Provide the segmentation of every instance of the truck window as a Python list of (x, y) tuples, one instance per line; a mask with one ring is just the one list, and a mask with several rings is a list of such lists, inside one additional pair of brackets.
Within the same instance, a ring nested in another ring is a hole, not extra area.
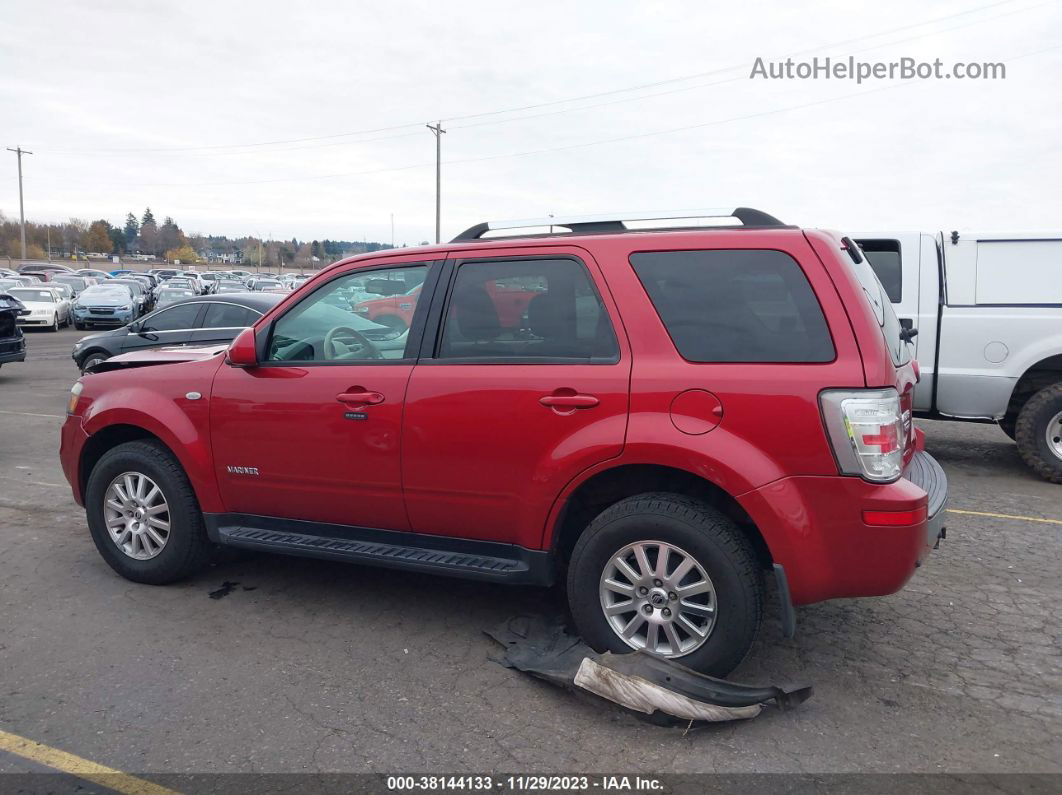
[(891, 303), (899, 303), (902, 299), (902, 265), (900, 244), (898, 240), (861, 240), (857, 241), (869, 261), (872, 268), (885, 291)]
[(835, 355), (832, 339), (817, 299), (799, 264), (784, 252), (765, 250), (648, 251), (630, 255), (633, 267), (682, 358), (695, 362), (829, 362)]

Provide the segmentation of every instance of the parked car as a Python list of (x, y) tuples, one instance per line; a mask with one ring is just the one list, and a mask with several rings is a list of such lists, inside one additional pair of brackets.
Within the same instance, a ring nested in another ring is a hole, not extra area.
[(59, 282), (54, 279), (48, 283), (52, 290), (58, 293), (62, 300), (72, 304), (74, 296), (72, 287), (68, 284)]
[(29, 310), (28, 314), (20, 316), (17, 322), (23, 326), (36, 326), (45, 327), (54, 332), (71, 323), (71, 305), (69, 301), (61, 297), (59, 292), (44, 284), (38, 287), (22, 287), (9, 289), (8, 294), (17, 299)]
[(156, 301), (156, 309), (160, 309), (164, 307), (188, 298), (196, 297), (196, 292), (191, 288), (162, 286), (158, 291)]
[[(865, 258), (854, 243), (831, 233), (787, 227), (766, 213), (741, 207), (725, 213), (737, 226), (628, 232), (622, 220), (543, 220), (564, 234), (521, 236), (515, 225), (479, 224), (444, 246), (378, 252), (335, 263), (263, 316), (228, 346), (132, 352), (100, 364), (73, 387), (61, 445), (62, 466), (103, 559), (126, 579), (161, 585), (197, 571), (217, 544), (502, 582), (546, 585), (565, 572), (569, 604), (577, 629), (592, 647), (618, 652), (645, 649), (715, 675), (725, 675), (746, 656), (761, 621), (765, 571), (774, 573), (785, 634), (795, 630), (795, 606), (834, 598), (888, 594), (902, 588), (941, 536), (948, 482), (909, 418), (916, 372), (897, 320)], [(401, 347), (385, 350), (357, 330), (358, 314), (326, 299), (365, 275), (424, 282)], [(502, 288), (536, 291), (517, 327), (504, 327)], [(481, 239), (499, 226), (513, 237)]]
[(856, 238), (878, 275), (916, 353), (922, 375), (913, 398), (917, 417), (980, 422), (993, 421), (1013, 440), (1026, 464), (1043, 478), (1062, 484), (1062, 283), (1059, 279), (1059, 264), (1062, 260), (1062, 234), (915, 233), (872, 234)]
[(215, 283), (214, 294), (237, 292), (245, 292), (249, 289), (241, 281), (235, 280), (220, 280)]
[(280, 300), (280, 296), (244, 294), (236, 296), (193, 296), (159, 309), (139, 320), (117, 329), (84, 337), (75, 344), (72, 354), (75, 364), (84, 372), (93, 368), (100, 362), (122, 353), (139, 350), (178, 345), (206, 345), (227, 344), (243, 329), (251, 325)]
[(76, 271), (76, 275), (94, 277), (101, 283), (111, 280), (113, 278), (110, 273), (102, 270), (94, 269), (89, 269), (80, 269)]
[(26, 355), (25, 343), (22, 331), (18, 323), (19, 316), (29, 311), (20, 301), (0, 287), (0, 368), (6, 363), (19, 362), (25, 361)]
[(90, 285), (89, 277), (81, 276), (73, 274), (58, 273), (53, 276), (52, 283), (67, 284), (73, 291), (73, 298), (76, 298), (80, 293)]
[(128, 287), (133, 296), (136, 318), (150, 310), (151, 300), (149, 290), (145, 284), (136, 279), (121, 277), (112, 280), (107, 284), (112, 285), (120, 284)]
[(79, 330), (100, 326), (124, 326), (135, 318), (136, 309), (135, 300), (128, 286), (102, 283), (88, 288), (79, 295), (73, 306), (74, 326)]
[(65, 266), (53, 263), (31, 263), (20, 266), (18, 269), (20, 276), (32, 276), (42, 282), (50, 281), (54, 274), (61, 273), (67, 273), (71, 270)]
[(251, 287), (253, 291), (258, 292), (284, 290), (285, 288), (279, 280), (270, 278), (260, 278), (255, 279)]

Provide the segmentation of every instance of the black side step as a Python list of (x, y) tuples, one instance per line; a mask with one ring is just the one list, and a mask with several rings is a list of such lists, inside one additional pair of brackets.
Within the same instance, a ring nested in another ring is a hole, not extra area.
[(242, 519), (261, 519), (261, 522), (232, 524), (224, 520), (237, 517), (216, 515), (207, 517), (211, 537), (223, 545), (290, 555), (337, 560), (370, 565), (419, 571), (447, 576), (520, 584), (548, 585), (553, 579), (550, 553), (505, 544), (340, 526), (318, 525), (308, 522), (291, 522), (275, 529), (268, 526), (282, 523), (265, 517), (238, 517)]

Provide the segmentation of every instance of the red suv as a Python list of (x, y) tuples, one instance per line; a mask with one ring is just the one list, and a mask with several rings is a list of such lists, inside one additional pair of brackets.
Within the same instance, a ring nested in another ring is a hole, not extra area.
[[(767, 572), (775, 579), (786, 633), (794, 631), (794, 606), (833, 598), (889, 594), (900, 589), (942, 534), (947, 481), (911, 423), (911, 393), (918, 376), (890, 303), (857, 245), (832, 233), (790, 227), (759, 211), (738, 207), (729, 227), (634, 230), (617, 220), (547, 220), (550, 233), (487, 238), (499, 225), (480, 224), (444, 246), (379, 252), (339, 262), (317, 274), (227, 347), (151, 350), (112, 358), (75, 384), (62, 434), (61, 462), (100, 553), (117, 572), (136, 582), (162, 584), (190, 575), (221, 545), (511, 583), (547, 585), (563, 577), (574, 622), (592, 647), (617, 651), (644, 649), (716, 675), (726, 674), (744, 658), (760, 625)], [(343, 296), (368, 275), (410, 284), (411, 324), (402, 330), (383, 327), (360, 316)], [(533, 293), (517, 324), (507, 324), (500, 297)]]

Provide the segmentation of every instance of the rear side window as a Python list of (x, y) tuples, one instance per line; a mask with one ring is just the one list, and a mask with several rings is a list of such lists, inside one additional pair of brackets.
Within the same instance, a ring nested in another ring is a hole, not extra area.
[(706, 250), (645, 252), (632, 254), (630, 261), (681, 356), (692, 362), (826, 362), (834, 360), (835, 353), (829, 330), (813, 290), (798, 263), (785, 253), (768, 250)]
[(585, 267), (573, 259), (536, 259), (470, 262), (459, 264), (445, 319), (438, 358), (472, 360), (553, 360), (604, 363), (616, 361), (619, 353), (616, 338), (606, 311)]
[(206, 328), (231, 328), (246, 327), (252, 325), (259, 315), (246, 308), (228, 303), (217, 302), (207, 304), (206, 312), (201, 327)]

